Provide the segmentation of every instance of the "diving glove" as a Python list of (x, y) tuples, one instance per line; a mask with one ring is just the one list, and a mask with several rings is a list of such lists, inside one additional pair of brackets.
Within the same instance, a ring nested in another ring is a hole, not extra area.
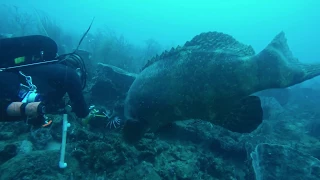
[(95, 106), (90, 106), (89, 111), (90, 109), (90, 112), (87, 117), (86, 117), (82, 119), (82, 123), (86, 125), (87, 124), (88, 124), (90, 120), (94, 118), (99, 112), (98, 110), (93, 107)]

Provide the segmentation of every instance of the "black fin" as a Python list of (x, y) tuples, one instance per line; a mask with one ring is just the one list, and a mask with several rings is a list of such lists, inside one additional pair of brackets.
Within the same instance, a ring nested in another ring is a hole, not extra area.
[(232, 104), (231, 108), (226, 109), (219, 113), (218, 112), (217, 118), (217, 122), (216, 124), (225, 128), (231, 131), (241, 133), (249, 133), (253, 131), (262, 123), (263, 117), (263, 110), (262, 110), (260, 98), (256, 96), (249, 96), (245, 98), (244, 98), (238, 102)]

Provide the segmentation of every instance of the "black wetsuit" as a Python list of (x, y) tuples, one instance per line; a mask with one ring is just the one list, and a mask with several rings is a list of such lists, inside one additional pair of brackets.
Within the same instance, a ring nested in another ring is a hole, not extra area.
[[(72, 104), (72, 111), (80, 118), (84, 118), (89, 114), (89, 110), (85, 101), (84, 97), (82, 93), (82, 86), (81, 81), (78, 75), (75, 70), (67, 66), (60, 64), (48, 64), (44, 65), (37, 65), (24, 68), (20, 70), (24, 75), (32, 77), (33, 84), (37, 87), (37, 92), (44, 95), (44, 103), (49, 107), (54, 104), (61, 102), (63, 96), (68, 93), (70, 100)], [(8, 117), (6, 114), (6, 108), (11, 102), (15, 102), (23, 100), (18, 96), (20, 89), (20, 83), (26, 84), (25, 78), (17, 72), (0, 72), (0, 121), (13, 121), (19, 119), (16, 117)], [(47, 108), (47, 113), (51, 113), (52, 108)]]

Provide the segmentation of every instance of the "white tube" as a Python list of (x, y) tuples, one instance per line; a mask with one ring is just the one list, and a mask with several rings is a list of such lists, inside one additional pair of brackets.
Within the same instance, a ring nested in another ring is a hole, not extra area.
[(67, 163), (65, 163), (65, 154), (66, 142), (67, 132), (67, 128), (71, 126), (69, 122), (68, 124), (68, 118), (67, 114), (63, 114), (63, 118), (62, 133), (62, 140), (61, 149), (59, 165), (60, 168), (65, 168), (67, 167)]

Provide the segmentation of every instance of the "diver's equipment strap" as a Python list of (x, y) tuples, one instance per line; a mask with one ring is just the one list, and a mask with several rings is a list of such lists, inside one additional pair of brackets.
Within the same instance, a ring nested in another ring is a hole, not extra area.
[(26, 107), (28, 103), (23, 103), (20, 107), (20, 111), (21, 117), (26, 117), (26, 111), (25, 113)]
[(29, 87), (30, 92), (31, 91), (35, 91), (34, 92), (38, 89), (37, 88), (34, 84), (33, 85), (32, 78), (31, 76), (28, 76), (24, 74), (20, 71), (19, 72), (20, 74), (25, 77), (27, 83)]
[(25, 95), (22, 96), (24, 96), (22, 100), (23, 103), (26, 103), (35, 102), (37, 97), (38, 97), (38, 94), (36, 93), (37, 89), (37, 86), (34, 85), (32, 81), (32, 77), (30, 76), (25, 75), (23, 72), (19, 71), (20, 75), (22, 75), (26, 80), (26, 84), (27, 82), (28, 86), (21, 84), (19, 85), (22, 87), (26, 89), (30, 89), (29, 90)]
[(57, 60), (51, 60), (40, 62), (28, 64), (22, 65), (12, 66), (10, 67), (0, 68), (0, 72), (3, 71), (15, 69), (19, 69), (20, 68), (32, 66), (37, 65), (47, 64), (59, 62), (59, 60), (55, 59)]

